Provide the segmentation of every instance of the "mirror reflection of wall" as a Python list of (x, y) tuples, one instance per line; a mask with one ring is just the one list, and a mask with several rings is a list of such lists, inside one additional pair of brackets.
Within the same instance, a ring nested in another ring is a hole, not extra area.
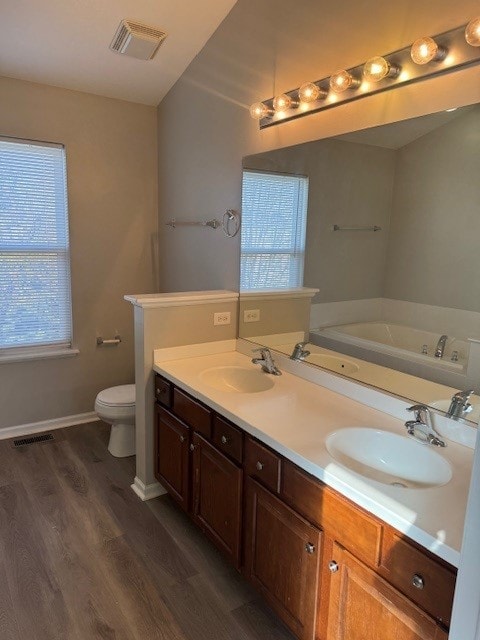
[[(480, 272), (476, 240), (480, 235), (480, 219), (478, 215), (480, 162), (480, 106), (474, 106), (283, 149), (244, 158), (244, 167), (249, 170), (301, 175), (309, 178), (308, 213), (304, 278), (304, 285), (318, 291), (312, 301), (310, 320), (310, 341), (321, 347), (345, 354), (343, 373), (354, 364), (361, 369), (366, 360), (456, 388), (479, 387), (480, 374), (477, 353), (480, 336)], [(272, 336), (264, 318), (263, 333), (241, 325), (240, 336)], [(434, 357), (442, 335), (446, 335), (441, 357)], [(372, 230), (333, 230), (335, 224), (342, 228), (359, 227)], [(434, 387), (432, 400), (441, 390)], [(420, 400), (410, 390), (408, 397)], [(302, 325), (300, 321), (297, 334), (301, 335)]]

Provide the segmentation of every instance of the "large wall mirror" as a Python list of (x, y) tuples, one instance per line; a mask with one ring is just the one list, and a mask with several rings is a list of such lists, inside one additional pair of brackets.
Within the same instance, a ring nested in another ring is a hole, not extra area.
[[(470, 388), (480, 393), (480, 159), (480, 105), (473, 105), (244, 158), (243, 169), (242, 242), (239, 336), (290, 354), (298, 342), (308, 342), (301, 355), (306, 364), (319, 366), (414, 401), (424, 402), (440, 410), (447, 410), (454, 392)], [(465, 418), (477, 423), (480, 413), (480, 398), (472, 397), (474, 408)]]

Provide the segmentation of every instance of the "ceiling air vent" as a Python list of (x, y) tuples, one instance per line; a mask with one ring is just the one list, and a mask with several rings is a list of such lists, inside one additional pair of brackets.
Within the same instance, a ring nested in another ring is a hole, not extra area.
[(143, 60), (148, 60), (152, 58), (161, 44), (165, 39), (168, 34), (154, 27), (130, 20), (122, 20), (118, 28), (110, 45), (110, 49), (118, 53)]

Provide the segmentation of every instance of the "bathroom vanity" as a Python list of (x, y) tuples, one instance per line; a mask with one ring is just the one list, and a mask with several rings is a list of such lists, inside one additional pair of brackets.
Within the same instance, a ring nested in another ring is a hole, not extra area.
[[(468, 448), (448, 442), (448, 462), (454, 474), (446, 485), (426, 484), (421, 488), (403, 488), (365, 478), (336, 463), (324, 446), (327, 434), (358, 425), (404, 435), (401, 421), (289, 374), (275, 378), (256, 370), (246, 356), (236, 352), (155, 363), (155, 471), (158, 480), (236, 569), (244, 575), (298, 638), (313, 640), (377, 639), (378, 628), (368, 628), (372, 620), (382, 628), (381, 637), (402, 640), (447, 639), (455, 584), (472, 453)], [(244, 375), (241, 392), (225, 389), (215, 375), (228, 369)], [(259, 393), (257, 379), (270, 383)]]

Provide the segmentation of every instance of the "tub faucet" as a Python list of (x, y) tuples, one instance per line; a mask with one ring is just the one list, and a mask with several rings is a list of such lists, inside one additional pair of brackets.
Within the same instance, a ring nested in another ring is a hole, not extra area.
[(435, 351), (435, 357), (438, 358), (443, 358), (446, 343), (448, 336), (444, 334), (439, 338)]
[(275, 363), (272, 357), (271, 353), (269, 349), (265, 347), (261, 347), (252, 351), (256, 352), (260, 352), (261, 357), (252, 359), (253, 364), (262, 364), (262, 370), (267, 373), (278, 376), (280, 376), (281, 372)]
[(456, 419), (463, 417), (467, 414), (471, 412), (473, 408), (469, 400), (470, 396), (473, 394), (474, 390), (470, 389), (471, 390), (460, 391), (453, 395), (450, 406), (447, 412), (447, 416), (451, 418)]
[(304, 349), (304, 347), (309, 343), (307, 342), (300, 342), (296, 344), (290, 357), (290, 359), (299, 361), (303, 360), (308, 356), (310, 355), (310, 351)]
[(409, 435), (419, 441), (424, 443), (442, 447), (446, 447), (446, 443), (442, 440), (441, 440), (431, 424), (430, 416), (428, 406), (420, 404), (418, 405), (413, 405), (406, 410), (414, 413), (414, 420), (410, 420), (405, 423), (405, 426)]

